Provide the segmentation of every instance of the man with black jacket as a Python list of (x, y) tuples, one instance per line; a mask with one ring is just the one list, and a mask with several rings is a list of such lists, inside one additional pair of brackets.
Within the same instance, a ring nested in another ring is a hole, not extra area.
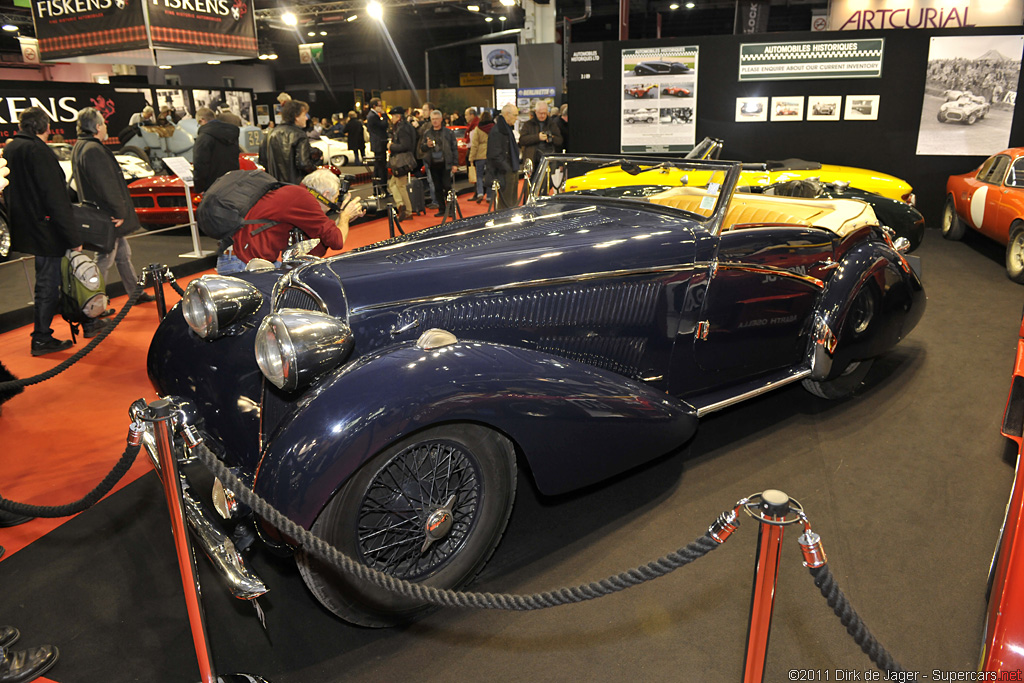
[(370, 102), (370, 111), (367, 116), (366, 126), (370, 139), (371, 152), (374, 157), (373, 177), (374, 195), (378, 196), (384, 193), (384, 188), (387, 183), (387, 161), (388, 127), (384, 115), (384, 108), (379, 98), (372, 98)]
[(513, 127), (518, 117), (519, 111), (516, 105), (510, 103), (504, 105), (488, 137), (487, 148), (487, 165), (493, 175), (500, 183), (496, 205), (498, 209), (512, 208), (518, 204), (518, 184), (519, 152)]
[(563, 142), (561, 131), (555, 120), (549, 116), (549, 105), (545, 100), (539, 100), (536, 105), (533, 116), (521, 126), (519, 142), (523, 149), (522, 158), (524, 162), (528, 159), (536, 166), (542, 156), (553, 153), (561, 149)]
[(38, 356), (68, 349), (73, 342), (54, 338), (50, 325), (59, 305), (61, 259), (67, 249), (81, 249), (81, 240), (74, 222), (64, 174), (55, 155), (46, 145), (50, 132), (50, 118), (41, 107), (29, 107), (19, 115), (19, 131), (4, 147), (3, 154), (10, 168), (9, 187), (3, 192), (9, 213), (13, 250), (35, 255), (34, 323), (31, 345), (32, 356)]
[(194, 192), (199, 193), (205, 192), (216, 180), (230, 171), (239, 169), (239, 126), (217, 119), (215, 114), (209, 107), (203, 107), (197, 110), (195, 118), (200, 125), (193, 151), (194, 173)]
[(258, 161), (268, 173), (281, 182), (297, 184), (316, 167), (312, 159), (312, 148), (305, 130), (309, 108), (308, 104), (299, 100), (288, 99), (281, 104), (280, 112), (282, 123), (274, 127), (266, 136), (260, 146)]
[(425, 164), (435, 187), (438, 206), (436, 217), (444, 216), (449, 192), (452, 187), (453, 168), (458, 161), (457, 144), (454, 133), (448, 128), (444, 126), (443, 115), (439, 110), (433, 110), (430, 115), (430, 125), (423, 127), (419, 137), (418, 156)]

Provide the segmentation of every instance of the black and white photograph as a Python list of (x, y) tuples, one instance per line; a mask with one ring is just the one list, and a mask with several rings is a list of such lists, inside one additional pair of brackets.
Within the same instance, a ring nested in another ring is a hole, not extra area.
[(253, 108), (252, 97), (249, 91), (237, 90), (229, 90), (225, 92), (225, 106), (240, 117), (245, 124), (253, 125)]
[(653, 124), (658, 122), (659, 112), (657, 108), (644, 108), (640, 109), (626, 109), (623, 113), (623, 122), (628, 125), (639, 124)]
[(1019, 80), (1024, 37), (1018, 36), (954, 36), (930, 38), (928, 63), (917, 146), (917, 155), (985, 155), (1008, 146), (1017, 84)]
[(693, 119), (693, 109), (690, 107), (678, 107), (674, 108), (662, 108), (659, 112), (659, 120), (661, 124), (675, 125), (692, 123)]
[(156, 89), (157, 110), (167, 107), (171, 108), (179, 119), (187, 113), (192, 114), (189, 110), (186, 98), (185, 91), (181, 89)]
[(735, 118), (736, 122), (763, 122), (768, 120), (768, 97), (740, 97), (736, 99), (736, 111)]
[(880, 95), (846, 95), (845, 106), (843, 118), (846, 120), (877, 120), (880, 102)]
[(837, 96), (808, 96), (806, 118), (809, 121), (839, 121), (842, 103), (842, 95)]
[(193, 103), (196, 110), (203, 107), (207, 107), (216, 112), (220, 107), (224, 105), (224, 93), (220, 90), (198, 90), (192, 90)]

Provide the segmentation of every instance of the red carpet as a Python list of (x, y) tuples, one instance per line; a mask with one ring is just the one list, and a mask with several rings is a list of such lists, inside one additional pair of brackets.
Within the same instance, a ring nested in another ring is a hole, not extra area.
[[(36, 505), (62, 505), (75, 501), (91, 491), (114, 466), (125, 449), (129, 421), (127, 411), (131, 403), (140, 397), (152, 402), (156, 397), (146, 375), (146, 358), (149, 342), (158, 324), (155, 303), (137, 305), (112, 334), (86, 357), (55, 378), (27, 387), (24, 392), (3, 405), (0, 430), (0, 494), (11, 500)], [(81, 349), (87, 341), (80, 338), (78, 345), (67, 351), (33, 359), (29, 352), (31, 326), (0, 334), (0, 359), (17, 377), (26, 378), (44, 372)], [(7, 548), (1, 562), (66, 521), (62, 519), (38, 519), (16, 527), (0, 529), (0, 546)], [(345, 250), (371, 244), (389, 237), (387, 219), (377, 219), (353, 227)], [(116, 491), (150, 471), (151, 464), (143, 453), (115, 489)], [(406, 220), (401, 227), (408, 233), (438, 224), (433, 211)], [(463, 200), (459, 202), (467, 216), (483, 213), (487, 205)], [(57, 316), (52, 325), (58, 338), (69, 338), (67, 324)], [(164, 286), (169, 308), (180, 298), (169, 286)], [(128, 299), (122, 297), (111, 302), (119, 309)], [(200, 273), (178, 281), (184, 286)]]

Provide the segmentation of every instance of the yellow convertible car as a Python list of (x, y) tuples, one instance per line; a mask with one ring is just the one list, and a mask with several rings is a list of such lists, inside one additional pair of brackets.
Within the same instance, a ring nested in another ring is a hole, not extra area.
[[(911, 186), (902, 179), (875, 171), (859, 168), (824, 164), (796, 159), (756, 163), (743, 163), (739, 186), (762, 187), (795, 180), (815, 178), (823, 183), (844, 182), (856, 188), (915, 205), (915, 198)], [(563, 191), (578, 191), (648, 184), (672, 186), (685, 185), (677, 167), (659, 164), (659, 160), (652, 158), (651, 165), (625, 165), (613, 164), (570, 179)], [(693, 159), (718, 159), (723, 145), (721, 140), (705, 138), (686, 157)], [(658, 179), (652, 183), (652, 176)]]

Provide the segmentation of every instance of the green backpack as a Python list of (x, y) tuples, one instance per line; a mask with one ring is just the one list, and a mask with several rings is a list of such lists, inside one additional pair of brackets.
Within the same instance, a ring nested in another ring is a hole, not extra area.
[(105, 293), (104, 280), (95, 261), (87, 254), (81, 251), (68, 250), (61, 261), (60, 308), (61, 315), (70, 324), (73, 338), (77, 333), (77, 325), (97, 317), (107, 309), (109, 301)]

